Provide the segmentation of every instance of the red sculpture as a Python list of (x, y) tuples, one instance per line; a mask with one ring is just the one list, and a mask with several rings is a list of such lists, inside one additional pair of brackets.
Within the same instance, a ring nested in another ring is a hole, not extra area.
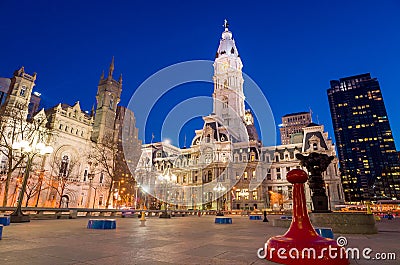
[(308, 176), (305, 171), (298, 169), (293, 169), (287, 175), (287, 180), (293, 184), (293, 217), (291, 225), (285, 235), (272, 237), (267, 241), (265, 251), (266, 259), (280, 264), (313, 265), (345, 265), (349, 264), (346, 254), (345, 249), (337, 245), (335, 240), (324, 238), (318, 235), (311, 223), (307, 212), (304, 188), (304, 184), (307, 180)]

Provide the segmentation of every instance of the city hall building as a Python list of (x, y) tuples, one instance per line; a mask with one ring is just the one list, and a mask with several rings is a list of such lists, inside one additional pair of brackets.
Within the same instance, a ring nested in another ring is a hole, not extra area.
[[(306, 154), (317, 152), (336, 157), (323, 175), (331, 209), (336, 205), (345, 203), (335, 149), (323, 126), (310, 122), (298, 129), (293, 131), (294, 135), (285, 134), (288, 144), (276, 146), (263, 146), (255, 126), (252, 112), (245, 109), (245, 92), (243, 88), (244, 79), (242, 73), (243, 65), (231, 32), (226, 23), (215, 58), (214, 71), (213, 113), (203, 117), (204, 123), (203, 127), (198, 129), (188, 148), (180, 148), (165, 142), (146, 144), (142, 145), (142, 153), (135, 174), (136, 178), (142, 189), (153, 196), (152, 202), (147, 202), (148, 207), (159, 208), (162, 201), (166, 201), (171, 208), (190, 209), (220, 209), (224, 210), (269, 208), (279, 210), (292, 208), (292, 186), (286, 179), (287, 174), (291, 169), (301, 168), (300, 161), (295, 158), (297, 153)], [(311, 208), (311, 192), (306, 184), (307, 205)]]

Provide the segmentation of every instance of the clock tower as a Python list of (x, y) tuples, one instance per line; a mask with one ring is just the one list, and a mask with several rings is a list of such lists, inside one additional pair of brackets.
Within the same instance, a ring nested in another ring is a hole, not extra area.
[(239, 130), (239, 128), (243, 127), (245, 114), (245, 107), (244, 103), (245, 97), (243, 91), (243, 84), (244, 80), (242, 74), (242, 69), (243, 65), (233, 38), (231, 33), (228, 28), (229, 26), (225, 19), (224, 29), (216, 55), (216, 58), (214, 64), (214, 74), (213, 79), (214, 83), (213, 102), (213, 113), (223, 121), (224, 125), (235, 131)]

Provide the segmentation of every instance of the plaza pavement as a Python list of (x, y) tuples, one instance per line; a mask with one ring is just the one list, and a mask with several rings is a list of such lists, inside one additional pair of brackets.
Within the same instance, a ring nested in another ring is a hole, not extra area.
[[(19, 265), (28, 264), (107, 264), (116, 265), (141, 264), (228, 264), (232, 265), (247, 264), (276, 264), (257, 258), (257, 250), (263, 247), (268, 238), (275, 235), (283, 234), (288, 229), (272, 227), (271, 222), (251, 221), (246, 216), (233, 216), (233, 224), (214, 224), (214, 216), (189, 216), (185, 217), (176, 217), (171, 219), (147, 218), (146, 227), (140, 227), (140, 221), (136, 218), (117, 218), (117, 230), (90, 230), (86, 228), (88, 218), (49, 220), (33, 220), (29, 223), (13, 224), (4, 228), (3, 238), (0, 242), (0, 265), (15, 264)], [(349, 243), (349, 247), (370, 247), (376, 252), (396, 252), (397, 261), (351, 261), (351, 264), (400, 264), (400, 218), (395, 220), (384, 220), (378, 224), (379, 233), (375, 235), (345, 235)]]

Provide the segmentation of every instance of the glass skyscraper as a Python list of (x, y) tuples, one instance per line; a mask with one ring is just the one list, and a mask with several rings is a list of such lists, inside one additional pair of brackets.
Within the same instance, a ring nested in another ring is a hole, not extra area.
[(400, 165), (380, 87), (378, 80), (368, 73), (330, 81), (330, 88), (327, 92), (340, 163), (344, 191), (347, 201), (355, 202), (369, 200), (375, 201), (385, 199), (400, 199), (400, 190), (399, 179)]

